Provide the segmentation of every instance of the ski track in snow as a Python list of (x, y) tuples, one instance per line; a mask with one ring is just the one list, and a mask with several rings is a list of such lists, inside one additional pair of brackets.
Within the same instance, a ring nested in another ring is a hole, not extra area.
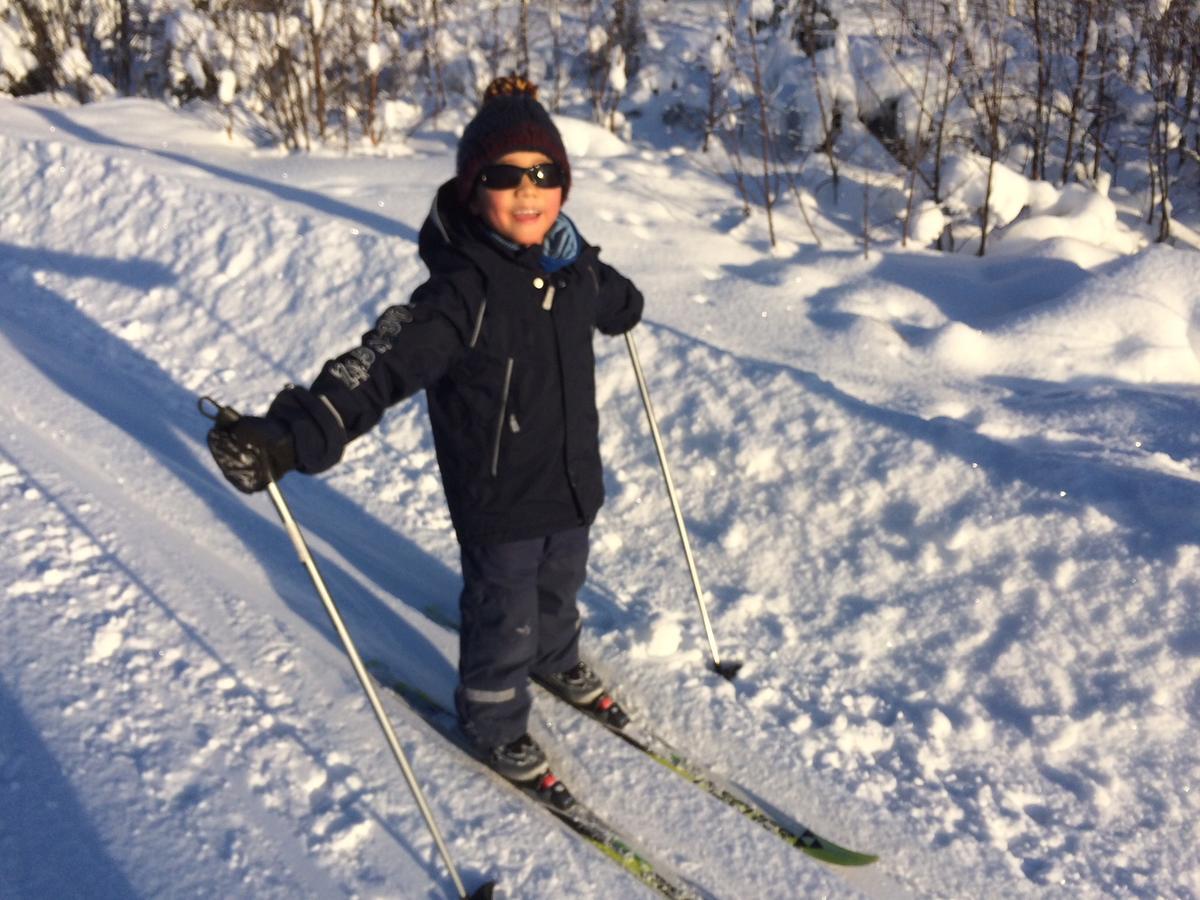
[[(651, 299), (640, 347), (724, 654), (747, 663), (732, 685), (705, 671), (706, 649), (622, 341), (597, 344), (609, 500), (596, 527), (591, 579), (583, 598), (587, 641), (619, 692), (654, 715), (667, 735), (821, 832), (884, 856), (873, 869), (841, 874), (814, 864), (634, 755), (596, 741), (591, 725), (540, 704), (537, 727), (562, 753), (561, 771), (600, 810), (718, 896), (1196, 896), (1200, 633), (1198, 419), (1200, 367), (1191, 348), (1200, 269), (1196, 255), (1158, 249), (1088, 272), (1056, 259), (992, 262), (888, 252), (865, 260), (851, 246), (769, 255), (753, 222), (723, 228), (730, 194), (684, 158), (580, 145), (570, 214)], [(107, 137), (97, 111), (0, 104), (0, 327), (7, 388), (0, 439), (0, 530), (9, 625), (0, 653), (0, 787), (14, 816), (0, 816), (0, 896), (70, 896), (83, 873), (98, 896), (446, 896), (449, 882), (308, 585), (265, 501), (228, 490), (205, 456), (197, 392), (257, 411), (287, 379), (302, 383), (424, 278), (410, 243), (449, 158), (431, 147), (403, 160), (241, 159), (180, 115), (138, 101), (112, 105), (151, 136), (179, 134), (170, 148)], [(397, 408), (326, 477), (283, 482), (366, 656), (444, 701), (454, 682), (454, 636), (421, 613), (454, 618), (456, 552), (419, 399)], [(399, 702), (387, 704), (469, 884), (496, 877), (512, 896), (631, 896), (643, 890), (452, 752)]]

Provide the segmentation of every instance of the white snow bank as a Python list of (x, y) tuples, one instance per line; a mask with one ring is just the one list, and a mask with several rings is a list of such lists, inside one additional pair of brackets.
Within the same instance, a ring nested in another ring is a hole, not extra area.
[(976, 155), (957, 155), (948, 159), (944, 175), (946, 206), (961, 213), (982, 208), (986, 199), (989, 205), (992, 234), (989, 240), (989, 254), (994, 257), (1035, 256), (1068, 260), (1090, 270), (1119, 256), (1133, 253), (1145, 246), (1145, 238), (1119, 223), (1115, 205), (1105, 194), (1107, 181), (1094, 188), (1079, 184), (1069, 184), (1060, 189), (1045, 181), (1034, 181), (1000, 163), (992, 167), (990, 195), (988, 191), (988, 161)]
[(1017, 375), (1055, 381), (1089, 378), (1118, 380), (1132, 384), (1200, 384), (1200, 359), (1197, 355), (1196, 309), (1200, 306), (1200, 254), (1159, 247), (1137, 256), (1127, 257), (1061, 299), (1040, 304), (987, 333), (956, 322), (943, 328), (931, 348), (939, 362), (980, 374)]
[(976, 155), (952, 155), (946, 161), (943, 173), (943, 190), (947, 205), (964, 210), (976, 210), (982, 208), (986, 199), (989, 203), (993, 220), (997, 224), (1004, 224), (1013, 220), (1030, 201), (1030, 182), (1025, 177), (1001, 164), (992, 167), (990, 195), (988, 191), (988, 161)]
[(570, 158), (584, 157), (601, 158), (609, 158), (625, 155), (630, 152), (629, 146), (609, 130), (597, 124), (576, 118), (556, 114), (553, 119), (563, 139), (564, 145)]
[[(1195, 896), (1200, 889), (1195, 740), (1200, 693), (1199, 471), (1196, 256), (1163, 248), (1093, 269), (1036, 254), (989, 258), (860, 250), (850, 240), (772, 257), (757, 223), (730, 215), (730, 188), (686, 160), (643, 149), (583, 165), (571, 215), (648, 297), (639, 343), (722, 651), (748, 664), (733, 684), (705, 670), (705, 643), (623, 343), (596, 341), (608, 502), (598, 522), (583, 603), (585, 646), (617, 688), (673, 737), (796, 815), (883, 854), (879, 864), (847, 882), (556, 708), (535, 725), (581, 789), (718, 896)], [(434, 187), (453, 166), (444, 133), (419, 133), (403, 161), (236, 154), (161, 105), (38, 110), (33, 102), (0, 102), (0, 330), (9, 412), (0, 435), (0, 574), (8, 599), (7, 640), (0, 640), (0, 795), (0, 896), (61, 896), (64, 873), (86, 869), (98, 894), (286, 897), (442, 895), (447, 881), (291, 550), (262, 498), (243, 498), (218, 478), (206, 456), (194, 395), (202, 390), (255, 411), (287, 380), (302, 382), (424, 277), (412, 244)], [(440, 698), (453, 690), (455, 637), (421, 612), (453, 610), (455, 552), (420, 400), (397, 407), (325, 477), (284, 479), (334, 590), (368, 655)], [(464, 762), (398, 703), (388, 705), (469, 881), (496, 876), (513, 897), (624, 896), (633, 890), (598, 853), (555, 830)], [(1085, 198), (1042, 197), (1037, 186), (1028, 217), (1107, 219)]]
[(1079, 184), (1069, 184), (1048, 204), (1050, 190), (1030, 203), (1030, 214), (997, 233), (991, 251), (994, 256), (1035, 255), (1072, 260), (1085, 268), (1093, 268), (1120, 255), (1135, 253), (1143, 244), (1142, 237), (1120, 226), (1115, 205), (1098, 191)]

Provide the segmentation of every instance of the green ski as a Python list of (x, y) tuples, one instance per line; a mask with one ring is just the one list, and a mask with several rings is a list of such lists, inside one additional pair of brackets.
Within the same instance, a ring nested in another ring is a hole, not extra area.
[[(626, 724), (614, 726), (609, 706), (600, 709), (579, 707), (568, 704), (592, 718), (625, 742), (807, 855), (829, 865), (854, 867), (870, 865), (878, 860), (879, 856), (850, 849), (824, 837), (769, 805), (732, 781), (718, 776), (706, 766), (690, 758), (658, 734), (625, 715)], [(458, 631), (458, 624), (448, 618), (438, 609), (428, 607), (423, 611), (428, 618), (454, 631)], [(535, 680), (546, 692), (565, 702), (546, 685)]]
[(455, 714), (422, 692), (381, 671), (382, 666), (372, 665), (373, 673), (382, 684), (402, 698), (410, 708), (423, 718), (440, 734), (480, 764), (491, 777), (518, 792), (545, 810), (640, 882), (669, 900), (707, 900), (713, 895), (649, 857), (616, 829), (571, 795), (564, 784), (552, 776), (554, 791), (539, 790), (534, 783), (517, 783), (504, 778), (486, 766), (458, 728)]
[(613, 716), (614, 703), (606, 694), (592, 707), (575, 706), (559, 696), (545, 684), (540, 685), (557, 699), (587, 715), (631, 746), (809, 856), (835, 866), (865, 866), (877, 861), (878, 856), (849, 849), (826, 838), (768, 806), (734, 783), (713, 773), (706, 767), (692, 760), (666, 740), (624, 713)]

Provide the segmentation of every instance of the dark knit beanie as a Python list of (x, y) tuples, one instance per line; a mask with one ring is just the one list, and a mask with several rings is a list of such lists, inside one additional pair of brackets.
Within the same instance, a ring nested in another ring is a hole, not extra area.
[(483, 168), (509, 153), (521, 151), (540, 151), (561, 167), (564, 175), (562, 197), (565, 202), (570, 185), (570, 169), (566, 151), (560, 134), (546, 110), (537, 100), (537, 86), (520, 76), (513, 75), (495, 79), (486, 89), (481, 108), (465, 128), (458, 145), (456, 173), (458, 198), (464, 205), (468, 203), (480, 172)]

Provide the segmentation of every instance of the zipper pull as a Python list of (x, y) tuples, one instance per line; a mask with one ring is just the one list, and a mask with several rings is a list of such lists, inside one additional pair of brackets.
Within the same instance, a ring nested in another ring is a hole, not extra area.
[(520, 426), (515, 414), (510, 414), (509, 419), (509, 425), (511, 433), (520, 433)]

